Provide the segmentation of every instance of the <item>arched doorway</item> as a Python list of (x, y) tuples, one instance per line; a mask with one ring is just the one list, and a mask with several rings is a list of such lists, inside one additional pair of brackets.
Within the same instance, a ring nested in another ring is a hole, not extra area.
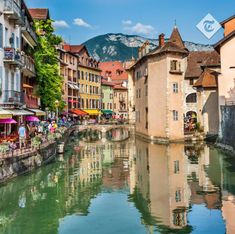
[(194, 111), (188, 111), (184, 117), (184, 129), (185, 133), (190, 133), (195, 131), (197, 127), (197, 113)]

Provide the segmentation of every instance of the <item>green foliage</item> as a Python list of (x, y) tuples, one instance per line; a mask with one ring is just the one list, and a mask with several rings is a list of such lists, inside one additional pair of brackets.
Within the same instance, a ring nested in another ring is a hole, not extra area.
[(59, 108), (63, 109), (64, 103), (62, 100), (62, 92), (63, 78), (59, 74), (59, 62), (58, 62), (56, 46), (62, 41), (61, 37), (57, 36), (53, 34), (54, 30), (52, 26), (52, 21), (50, 20), (43, 21), (37, 20), (39, 21), (35, 21), (35, 26), (38, 37), (38, 45), (34, 54), (35, 63), (37, 75), (38, 90), (37, 91), (41, 98), (42, 107), (44, 108), (48, 107), (51, 110), (55, 110), (55, 102), (57, 99), (60, 103)]

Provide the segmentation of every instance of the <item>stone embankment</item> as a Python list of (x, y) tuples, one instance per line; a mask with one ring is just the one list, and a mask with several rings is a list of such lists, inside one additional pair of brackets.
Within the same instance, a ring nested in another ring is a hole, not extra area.
[(58, 146), (61, 142), (65, 145), (69, 137), (76, 127), (69, 127), (59, 139), (53, 140), (48, 141), (42, 144), (38, 147), (33, 147), (25, 149), (19, 150), (5, 154), (0, 154), (0, 183), (3, 183), (17, 176), (25, 174), (46, 164), (54, 160), (57, 154), (58, 150)]

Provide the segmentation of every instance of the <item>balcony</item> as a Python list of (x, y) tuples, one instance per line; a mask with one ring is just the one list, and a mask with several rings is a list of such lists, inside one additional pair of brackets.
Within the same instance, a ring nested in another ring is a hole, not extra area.
[(22, 66), (22, 59), (21, 54), (18, 50), (17, 52), (16, 49), (8, 47), (5, 47), (4, 50), (4, 60), (3, 58), (4, 63), (10, 64), (11, 65)]
[(32, 25), (30, 24), (27, 17), (25, 15), (24, 20), (24, 25), (21, 29), (22, 33), (24, 36), (29, 42), (32, 46), (36, 46), (37, 44), (37, 36), (34, 30), (33, 29)]
[(22, 55), (22, 70), (25, 75), (31, 77), (35, 77), (36, 74), (35, 69), (35, 63), (33, 59), (29, 56), (25, 55)]
[(25, 94), (24, 95), (24, 103), (25, 103), (27, 108), (30, 108), (35, 109), (39, 108), (38, 102), (38, 98), (31, 95)]
[(22, 93), (17, 91), (11, 90), (5, 90), (2, 92), (2, 96), (3, 104), (7, 104), (9, 105), (14, 104), (12, 105), (19, 104), (17, 105), (22, 104), (23, 104), (23, 98)]
[(4, 0), (4, 5), (3, 14), (7, 16), (9, 20), (11, 20), (15, 21), (16, 24), (22, 25), (24, 24), (23, 15), (20, 4), (19, 4), (14, 0)]

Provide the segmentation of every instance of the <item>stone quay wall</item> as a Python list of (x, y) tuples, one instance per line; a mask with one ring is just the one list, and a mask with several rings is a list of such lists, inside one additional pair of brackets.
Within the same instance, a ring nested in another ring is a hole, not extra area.
[(20, 175), (26, 174), (27, 173), (53, 161), (56, 157), (58, 148), (58, 144), (61, 142), (66, 143), (70, 135), (76, 127), (71, 127), (63, 134), (62, 138), (55, 141), (47, 142), (39, 147), (41, 148), (34, 148), (19, 150), (13, 153), (0, 158), (0, 183), (3, 183)]

